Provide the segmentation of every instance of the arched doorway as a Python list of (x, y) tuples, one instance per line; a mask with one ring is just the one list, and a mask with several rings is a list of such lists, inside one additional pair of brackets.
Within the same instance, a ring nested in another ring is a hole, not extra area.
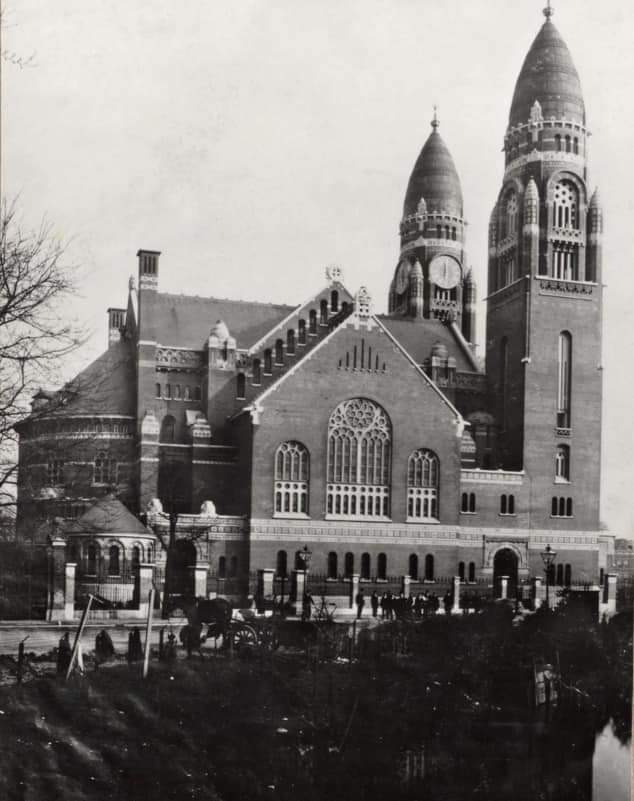
[(495, 554), (494, 561), (494, 582), (495, 594), (497, 598), (501, 597), (501, 576), (508, 576), (508, 581), (507, 598), (515, 598), (517, 588), (518, 576), (518, 555), (510, 548), (502, 548)]
[(169, 588), (169, 593), (174, 600), (179, 599), (193, 597), (194, 593), (193, 573), (189, 568), (196, 564), (196, 549), (193, 543), (188, 540), (177, 540), (168, 554)]

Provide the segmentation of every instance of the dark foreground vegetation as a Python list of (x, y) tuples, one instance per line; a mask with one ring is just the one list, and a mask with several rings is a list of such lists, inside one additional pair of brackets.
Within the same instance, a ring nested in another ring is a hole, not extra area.
[[(620, 740), (628, 741), (631, 723), (632, 616), (620, 615), (607, 625), (589, 625), (563, 612), (535, 615), (517, 627), (508, 608), (498, 607), (478, 616), (430, 619), (417, 624), (388, 624), (360, 638), (354, 662), (326, 658), (313, 637), (307, 637), (305, 647), (271, 652), (249, 648), (232, 657), (221, 653), (168, 664), (153, 662), (148, 680), (141, 680), (139, 665), (116, 664), (69, 680), (46, 679), (0, 688), (0, 798), (24, 801), (82, 801), (186, 799), (332, 801), (340, 799), (454, 801), (466, 799), (591, 800), (593, 739), (610, 719)], [(558, 706), (533, 709), (531, 677), (535, 658), (558, 665), (564, 682)]]

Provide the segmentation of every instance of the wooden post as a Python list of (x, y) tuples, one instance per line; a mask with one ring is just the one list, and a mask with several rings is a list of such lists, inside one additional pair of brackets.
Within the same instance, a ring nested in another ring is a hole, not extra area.
[(89, 593), (88, 602), (82, 614), (81, 620), (75, 636), (70, 662), (65, 676), (66, 680), (70, 677), (77, 657), (80, 639), (87, 621), (88, 615), (94, 596)]
[(150, 647), (151, 643), (152, 620), (155, 590), (152, 588), (149, 593), (149, 602), (146, 629), (145, 650), (144, 655), (143, 674), (143, 678), (147, 677), (149, 666)]

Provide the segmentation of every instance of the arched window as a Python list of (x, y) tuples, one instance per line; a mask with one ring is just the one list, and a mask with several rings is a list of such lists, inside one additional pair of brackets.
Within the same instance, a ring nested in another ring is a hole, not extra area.
[(187, 401), (191, 401), (191, 389), (189, 385), (186, 385), (184, 389), (184, 400)]
[(411, 454), (408, 461), (408, 497), (407, 518), (413, 520), (438, 519), (439, 458), (431, 451), (426, 449), (418, 449)]
[(320, 300), (320, 325), (326, 325), (328, 321), (328, 301), (324, 299)]
[(135, 546), (132, 548), (131, 561), (131, 565), (133, 569), (138, 568), (140, 564), (141, 560), (141, 550), (139, 546)]
[(161, 390), (161, 385), (160, 383), (156, 383), (155, 387), (155, 394), (157, 398), (161, 398), (162, 395)]
[(573, 505), (572, 498), (567, 498), (566, 501), (566, 516), (568, 517), (572, 517), (573, 515)]
[(500, 513), (503, 514), (507, 514), (507, 496), (503, 494), (501, 497), (500, 502)]
[(168, 383), (165, 386), (165, 398), (170, 399), (172, 394), (171, 389), (171, 385), (172, 384)]
[(331, 290), (331, 298), (330, 302), (331, 310), (334, 314), (338, 311), (339, 307), (339, 298), (337, 290)]
[(559, 563), (556, 567), (556, 575), (555, 582), (558, 586), (562, 586), (563, 584), (563, 575), (564, 577), (563, 569), (563, 565)]
[(233, 555), (230, 559), (229, 573), (229, 577), (234, 578), (238, 575), (238, 560), (237, 556)]
[(500, 514), (505, 515), (515, 515), (515, 503), (513, 495), (508, 495), (503, 494), (500, 499)]
[(277, 576), (282, 577), (287, 577), (287, 566), (288, 562), (287, 557), (287, 553), (284, 549), (277, 552), (276, 565), (276, 572)]
[(363, 579), (370, 579), (371, 571), (371, 561), (370, 554), (366, 552), (362, 554), (361, 559), (361, 572), (360, 577)]
[(476, 513), (476, 497), (475, 493), (469, 493), (467, 497), (467, 502), (465, 511), (469, 513)]
[(442, 237), (442, 226), (439, 224), (437, 224), (436, 229), (436, 235), (438, 239), (441, 239)]
[(514, 494), (513, 496), (512, 494), (508, 496), (508, 514), (510, 515), (514, 515), (515, 513), (515, 503)]
[(391, 432), (391, 423), (386, 413), (379, 405), (368, 399), (354, 398), (340, 404), (331, 415), (328, 430), (327, 484), (327, 513), (338, 517), (371, 518), (389, 517), (390, 508)]
[(171, 415), (166, 415), (162, 420), (160, 436), (160, 442), (165, 443), (173, 443), (175, 438), (175, 418)]
[(281, 365), (284, 363), (283, 342), (281, 339), (277, 339), (275, 345), (275, 365)]
[(264, 352), (264, 374), (272, 375), (272, 353), (271, 349), (266, 349)]
[(555, 459), (555, 479), (561, 481), (569, 481), (570, 477), (570, 449), (568, 445), (559, 445), (556, 450)]
[(97, 547), (94, 543), (90, 543), (87, 548), (87, 552), (86, 573), (89, 575), (95, 575), (97, 572), (97, 560), (98, 554)]
[(116, 576), (120, 575), (120, 551), (119, 546), (115, 545), (111, 545), (109, 549), (108, 574), (112, 576)]
[(239, 373), (236, 378), (236, 395), (238, 399), (244, 399), (246, 395), (246, 378), (244, 373)]
[(459, 578), (461, 581), (465, 581), (465, 564), (462, 560), (459, 564), (458, 574)]
[(557, 516), (558, 512), (558, 499), (555, 497), (552, 498), (551, 507), (551, 516)]
[(309, 335), (316, 335), (317, 331), (317, 312), (312, 308), (309, 312)]
[(462, 493), (461, 500), (461, 512), (466, 513), (469, 511), (469, 494), (465, 492), (466, 493)]
[(261, 385), (261, 362), (259, 358), (255, 358), (253, 361), (252, 370), (252, 381), (253, 385)]
[(274, 508), (277, 515), (308, 514), (309, 473), (309, 453), (303, 444), (295, 441), (290, 441), (281, 444), (277, 449), (275, 457)]
[(468, 574), (468, 581), (471, 582), (475, 582), (475, 568), (476, 570), (475, 562), (471, 562), (469, 563)]
[(577, 156), (579, 153), (579, 140), (576, 136), (574, 139), (574, 152)]
[(451, 234), (451, 239), (454, 241), (456, 241), (457, 237), (457, 231), (456, 227), (452, 227)]
[(571, 424), (571, 393), (572, 371), (572, 336), (568, 331), (560, 332), (558, 346), (558, 384), (557, 407), (557, 426), (563, 428), (570, 428)]
[(419, 570), (418, 563), (418, 556), (415, 554), (410, 554), (408, 562), (408, 574), (412, 580), (418, 580), (418, 574)]
[(571, 565), (566, 563), (564, 573), (564, 584), (566, 587), (570, 587), (572, 583), (571, 570)]
[(104, 452), (98, 452), (95, 458), (94, 469), (94, 478), (93, 480), (95, 484), (111, 484), (116, 482), (116, 462), (109, 458), (108, 454)]
[(306, 345), (306, 322), (304, 319), (300, 319), (298, 325), (298, 345)]
[(425, 556), (425, 581), (434, 581), (434, 559), (433, 555), (429, 554)]
[(351, 552), (346, 552), (344, 560), (344, 564), (345, 576), (348, 578), (352, 576), (354, 572), (354, 554)]
[(517, 194), (513, 191), (507, 198), (504, 209), (503, 232), (503, 238), (511, 237), (517, 234), (518, 206)]
[(567, 228), (578, 229), (578, 192), (576, 187), (572, 182), (563, 180), (557, 183), (554, 188), (553, 219), (553, 226), (556, 228)]
[(218, 578), (226, 578), (226, 556), (220, 556), (218, 560)]
[(294, 329), (289, 329), (287, 332), (287, 354), (291, 355), (295, 354), (295, 333)]
[(571, 151), (571, 137), (567, 135), (566, 134), (565, 141), (565, 148), (566, 152), (570, 153)]
[(329, 552), (328, 556), (327, 565), (327, 572), (328, 578), (332, 579), (336, 579), (338, 576), (338, 558), (336, 552)]
[(562, 147), (561, 146), (561, 135), (557, 134), (555, 136), (555, 150), (560, 151), (561, 151)]
[(377, 578), (381, 580), (387, 580), (387, 558), (385, 553), (379, 553), (377, 560)]

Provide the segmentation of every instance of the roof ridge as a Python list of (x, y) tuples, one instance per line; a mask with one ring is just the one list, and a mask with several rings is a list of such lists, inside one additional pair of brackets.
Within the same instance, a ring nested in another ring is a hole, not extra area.
[(215, 296), (203, 296), (195, 294), (175, 293), (160, 292), (156, 294), (160, 298), (170, 298), (179, 300), (212, 301), (217, 301), (227, 303), (232, 303), (244, 305), (252, 305), (287, 308), (297, 308), (288, 303), (278, 303), (270, 301), (261, 301), (227, 298), (223, 298)]

